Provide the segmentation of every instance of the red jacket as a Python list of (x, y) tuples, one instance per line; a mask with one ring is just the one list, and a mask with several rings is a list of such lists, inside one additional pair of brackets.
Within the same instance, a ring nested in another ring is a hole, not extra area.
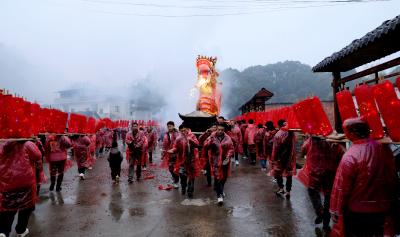
[(264, 143), (263, 141), (265, 155), (268, 160), (272, 160), (271, 159), (273, 144), (273, 139), (275, 135), (277, 132), (277, 130), (274, 130), (270, 131), (266, 131), (264, 137)]
[(266, 133), (264, 128), (258, 128), (256, 133), (254, 137), (255, 138), (254, 141), (256, 145), (256, 149), (257, 159), (261, 160), (265, 160), (266, 158), (265, 148), (264, 143), (265, 133)]
[(78, 168), (83, 168), (81, 167), (89, 168), (90, 166), (90, 146), (91, 142), (88, 136), (80, 136), (73, 142), (74, 156), (75, 161), (77, 162)]
[[(299, 172), (299, 177), (306, 177), (301, 181), (308, 187), (316, 189), (325, 188), (323, 191), (326, 193), (330, 193), (333, 183), (335, 174), (342, 155), (344, 154), (344, 149), (341, 145), (335, 144), (330, 144), (325, 140), (317, 138), (309, 137), (303, 144), (301, 149), (302, 153), (306, 155), (306, 162), (303, 168)], [(323, 183), (326, 185), (321, 185)]]
[(378, 143), (372, 139), (356, 140), (344, 155), (339, 165), (336, 175), (330, 203), (330, 211), (337, 216), (341, 216), (346, 209), (353, 212), (362, 213), (383, 213), (388, 212), (391, 208), (395, 199), (396, 179), (396, 174), (393, 154), (388, 146)]
[(242, 134), (240, 129), (239, 126), (235, 125), (228, 133), (228, 134), (231, 138), (234, 145), (235, 151), (235, 152), (239, 153), (243, 153), (242, 147), (243, 143)]
[(33, 207), (36, 201), (36, 177), (34, 167), (34, 163), (41, 161), (41, 153), (38, 148), (34, 143), (29, 141), (23, 142), (16, 142), (13, 141), (9, 142), (4, 142), (0, 143), (0, 172), (1, 176), (0, 181), (0, 212), (21, 210)]
[(46, 159), (50, 162), (57, 161), (66, 160), (67, 158), (67, 151), (72, 145), (72, 143), (70, 139), (66, 136), (61, 136), (49, 135), (46, 140), (45, 151), (46, 155)]
[(136, 160), (140, 160), (140, 162), (143, 158), (143, 152), (145, 151), (147, 140), (145, 135), (142, 131), (138, 131), (135, 135), (131, 131), (127, 133), (126, 141), (127, 147), (128, 145), (127, 154), (127, 158), (132, 158)]
[[(213, 133), (205, 142), (203, 149), (203, 157), (208, 157), (209, 161), (211, 165), (211, 170), (214, 177), (220, 180), (226, 179), (229, 173), (231, 159), (234, 154), (234, 149), (232, 141), (230, 137), (226, 133), (221, 141), (220, 141), (216, 133)], [(222, 167), (225, 160), (227, 163), (228, 169), (227, 173), (223, 172)]]
[(156, 147), (157, 139), (157, 135), (155, 130), (151, 130), (150, 132), (145, 131), (147, 132), (145, 133), (147, 138), (148, 146), (148, 150), (150, 151), (154, 151), (155, 147)]
[(245, 142), (243, 143), (250, 145), (255, 145), (255, 141), (254, 139), (257, 132), (257, 127), (253, 124), (249, 124), (246, 129), (244, 139)]
[(241, 132), (242, 136), (242, 140), (243, 144), (248, 144), (245, 142), (247, 142), (245, 138), (245, 133), (248, 126), (248, 124), (241, 124), (240, 127)]
[(291, 176), (296, 174), (296, 156), (295, 143), (296, 139), (294, 134), (290, 131), (286, 131), (281, 128), (275, 135), (273, 140), (272, 158), (271, 159), (273, 168), (270, 173), (271, 176)]
[(162, 150), (163, 148), (162, 155), (162, 156), (166, 163), (167, 161), (168, 163), (169, 155), (168, 150), (172, 149), (176, 139), (178, 137), (179, 133), (177, 130), (172, 131), (174, 132), (167, 132), (164, 134), (163, 141)]
[(186, 136), (180, 134), (175, 141), (172, 149), (176, 155), (177, 159), (174, 168), (174, 173), (178, 173), (181, 166), (185, 168), (189, 178), (194, 178), (200, 175), (200, 169), (198, 153), (198, 149), (199, 143), (195, 135), (190, 133)]

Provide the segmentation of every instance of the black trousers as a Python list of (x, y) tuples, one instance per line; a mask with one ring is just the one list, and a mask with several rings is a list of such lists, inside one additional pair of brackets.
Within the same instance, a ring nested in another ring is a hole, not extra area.
[(82, 168), (78, 168), (78, 173), (80, 174), (82, 174), (80, 173), (85, 174), (87, 168), (85, 167), (80, 167)]
[(255, 165), (256, 163), (256, 153), (252, 152), (249, 154), (251, 159), (251, 164)]
[(114, 166), (116, 167), (111, 167), (111, 174), (112, 180), (115, 180), (117, 175), (118, 176), (120, 177), (121, 167), (122, 166)]
[(214, 182), (214, 188), (216, 192), (217, 196), (218, 197), (222, 197), (224, 192), (224, 186), (226, 182), (226, 179), (221, 180), (215, 179)]
[(243, 144), (243, 151), (245, 156), (248, 157), (249, 153), (248, 155), (248, 144)]
[(175, 165), (176, 159), (176, 157), (170, 157), (169, 166), (169, 170), (170, 172), (174, 183), (178, 183), (179, 181), (179, 175), (174, 172)]
[[(287, 176), (286, 179), (286, 191), (289, 192), (291, 191), (292, 185), (292, 176)], [(277, 181), (277, 183), (279, 188), (282, 189), (284, 188), (283, 179), (283, 177), (281, 176), (277, 176), (275, 177)]]
[(357, 213), (346, 211), (344, 214), (344, 221), (345, 237), (383, 237), (384, 230), (385, 214), (383, 213)]
[(128, 180), (131, 181), (133, 180), (134, 172), (134, 167), (136, 164), (136, 177), (138, 181), (141, 177), (141, 173), (142, 167), (141, 161), (137, 160), (139, 161), (135, 162), (135, 159), (131, 157), (129, 161), (129, 167), (128, 176)]
[[(7, 237), (10, 234), (15, 215), (17, 214), (17, 211), (11, 211), (9, 212), (0, 212), (0, 233), (4, 233)], [(26, 229), (28, 224), (29, 218), (34, 208), (30, 208), (28, 209), (18, 211), (18, 221), (16, 226), (16, 230), (17, 234), (22, 234)]]
[(187, 193), (189, 196), (193, 195), (194, 191), (194, 181), (196, 180), (187, 177), (186, 175), (182, 174), (180, 174), (180, 179), (182, 190), (186, 190), (187, 188)]
[(322, 202), (321, 197), (319, 190), (311, 189), (313, 188), (308, 188), (308, 194), (312, 203), (314, 209), (316, 214), (318, 217), (322, 216), (323, 220), (323, 226), (325, 227), (329, 227), (330, 220), (331, 216), (329, 211), (330, 203), (330, 194), (332, 193), (328, 192), (324, 193), (324, 202), (322, 206)]
[(151, 151), (148, 152), (149, 156), (149, 163), (152, 164), (153, 163), (152, 158), (152, 156), (153, 152)]
[(238, 161), (239, 154), (237, 154), (239, 153), (235, 151), (234, 155), (235, 159), (235, 161)]
[(207, 184), (210, 188), (212, 184), (211, 171), (211, 167), (209, 162), (208, 160), (205, 167), (206, 173)]

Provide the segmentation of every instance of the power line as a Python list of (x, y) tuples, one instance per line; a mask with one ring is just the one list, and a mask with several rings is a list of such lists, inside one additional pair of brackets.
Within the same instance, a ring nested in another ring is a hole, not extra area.
[[(94, 0), (79, 0), (83, 2), (99, 5), (109, 4), (118, 6), (127, 5), (134, 7), (165, 9), (190, 9), (204, 11), (211, 11), (211, 13), (172, 14), (156, 13), (152, 13), (122, 12), (104, 10), (86, 9), (90, 12), (111, 15), (125, 16), (148, 17), (175, 18), (209, 17), (237, 16), (246, 15), (264, 14), (269, 12), (273, 12), (294, 9), (300, 9), (317, 8), (339, 6), (350, 4), (356, 4), (373, 2), (390, 1), (392, 0), (329, 0), (325, 1), (321, 0), (246, 0), (186, 0), (184, 1), (201, 2), (210, 2), (208, 1), (224, 3), (230, 3), (231, 5), (210, 5), (206, 6), (202, 5), (191, 6), (172, 4), (140, 3), (124, 1)], [(245, 5), (232, 5), (239, 2), (248, 4)], [(240, 10), (234, 12), (231, 10)], [(219, 11), (221, 12), (212, 13), (212, 12)], [(272, 7), (270, 4), (274, 3)]]

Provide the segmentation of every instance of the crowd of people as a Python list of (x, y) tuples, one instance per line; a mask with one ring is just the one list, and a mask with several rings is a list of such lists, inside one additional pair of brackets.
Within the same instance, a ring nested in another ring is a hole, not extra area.
[[(307, 187), (308, 194), (316, 215), (315, 224), (322, 224), (326, 234), (331, 232), (331, 218), (336, 225), (342, 224), (342, 236), (385, 236), (393, 236), (399, 218), (398, 207), (398, 179), (396, 167), (392, 152), (387, 145), (376, 142), (369, 137), (370, 131), (367, 123), (361, 118), (346, 120), (343, 125), (347, 137), (352, 143), (348, 150), (338, 141), (331, 141), (321, 136), (308, 136), (302, 145), (300, 154), (296, 150), (297, 138), (284, 119), (278, 120), (277, 129), (272, 121), (255, 125), (253, 120), (243, 121), (227, 121), (220, 115), (217, 122), (198, 137), (191, 130), (187, 124), (183, 123), (176, 129), (173, 121), (167, 122), (167, 132), (160, 133), (152, 127), (141, 127), (136, 123), (132, 123), (129, 129), (113, 129), (103, 128), (93, 135), (77, 134), (70, 136), (63, 134), (48, 134), (40, 140), (28, 141), (6, 141), (0, 143), (0, 189), (0, 237), (10, 236), (14, 216), (18, 213), (17, 236), (26, 236), (29, 232), (27, 227), (30, 215), (34, 209), (43, 176), (42, 170), (44, 158), (49, 163), (50, 191), (61, 192), (64, 173), (71, 165), (68, 156), (72, 156), (77, 164), (79, 177), (83, 182), (86, 173), (93, 165), (97, 158), (107, 156), (113, 182), (118, 183), (121, 179), (121, 166), (124, 150), (129, 166), (129, 170), (127, 180), (129, 184), (141, 180), (143, 170), (147, 170), (147, 165), (154, 163), (153, 154), (160, 139), (161, 165), (170, 171), (172, 188), (181, 189), (181, 194), (193, 199), (195, 188), (195, 179), (202, 175), (206, 176), (207, 185), (215, 190), (217, 203), (222, 206), (226, 195), (224, 189), (230, 174), (232, 166), (238, 166), (247, 161), (252, 165), (260, 164), (261, 172), (267, 172), (277, 184), (276, 195), (290, 200), (293, 180), (297, 172), (296, 158), (300, 155), (305, 157), (305, 163), (298, 177)], [(122, 151), (118, 144), (118, 140), (122, 140)]]

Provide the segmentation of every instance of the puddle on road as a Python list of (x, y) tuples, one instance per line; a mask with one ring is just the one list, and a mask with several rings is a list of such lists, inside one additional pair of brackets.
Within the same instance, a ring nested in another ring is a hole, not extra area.
[(228, 211), (228, 215), (233, 217), (240, 218), (245, 218), (249, 216), (250, 216), (252, 207), (246, 206), (244, 207), (233, 207), (229, 210)]
[(180, 205), (191, 206), (203, 206), (210, 205), (211, 201), (208, 197), (207, 199), (186, 199), (180, 203), (182, 204)]

